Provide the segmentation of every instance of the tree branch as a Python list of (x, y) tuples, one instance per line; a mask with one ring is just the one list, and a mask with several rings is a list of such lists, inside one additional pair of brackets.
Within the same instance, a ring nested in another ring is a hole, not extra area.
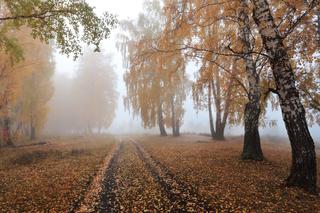
[(22, 15), (12, 16), (4, 17), (0, 17), (0, 21), (18, 20), (19, 19), (33, 19), (31, 18), (38, 19), (43, 19), (55, 16), (62, 14), (72, 14), (74, 13), (70, 10), (64, 9), (60, 9), (62, 10), (50, 10), (44, 11), (40, 13), (35, 13), (28, 15)]
[(287, 38), (295, 29), (300, 23), (311, 11), (312, 10), (318, 5), (320, 1), (318, 0), (312, 0), (310, 4), (308, 5), (308, 9), (301, 15), (294, 20), (290, 26), (282, 36), (281, 35), (282, 39), (283, 39)]

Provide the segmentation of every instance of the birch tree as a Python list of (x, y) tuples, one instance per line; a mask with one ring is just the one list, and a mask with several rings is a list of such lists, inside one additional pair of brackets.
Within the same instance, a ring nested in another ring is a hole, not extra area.
[(143, 128), (151, 128), (158, 125), (162, 136), (167, 135), (165, 126), (173, 128), (173, 135), (179, 135), (179, 130), (183, 120), (184, 111), (182, 106), (186, 96), (186, 92), (187, 88), (185, 70), (185, 61), (181, 54), (172, 52), (164, 53), (160, 53), (155, 50), (159, 44), (158, 41), (163, 25), (163, 15), (161, 11), (160, 1), (146, 2), (145, 7), (148, 12), (140, 15), (138, 21), (135, 23), (131, 21), (124, 21), (122, 24), (124, 31), (120, 37), (119, 47), (126, 62), (125, 66), (127, 69), (124, 78), (127, 88), (127, 95), (124, 100), (125, 105), (127, 109), (132, 110), (134, 116), (140, 116), (142, 121)]
[(300, 187), (310, 192), (315, 192), (317, 183), (316, 158), (314, 143), (309, 131), (307, 123), (305, 109), (301, 102), (299, 92), (296, 86), (296, 81), (293, 69), (290, 61), (291, 58), (284, 40), (289, 36), (302, 21), (320, 2), (316, 0), (308, 1), (306, 5), (302, 3), (296, 3), (300, 6), (300, 10), (289, 19), (285, 20), (282, 25), (277, 25), (275, 21), (269, 1), (265, 0), (252, 0), (253, 6), (253, 17), (258, 27), (260, 35), (263, 41), (263, 45), (267, 52), (270, 64), (272, 69), (283, 117), (290, 141), (292, 149), (292, 165), (290, 174), (286, 181), (286, 185)]

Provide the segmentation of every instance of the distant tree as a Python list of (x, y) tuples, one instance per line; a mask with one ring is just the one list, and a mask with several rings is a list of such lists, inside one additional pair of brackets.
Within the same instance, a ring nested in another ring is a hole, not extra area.
[(29, 135), (33, 139), (36, 135), (36, 131), (42, 127), (46, 119), (47, 109), (46, 105), (52, 94), (51, 76), (53, 73), (54, 64), (52, 58), (53, 49), (48, 45), (43, 44), (40, 40), (34, 39), (30, 36), (30, 29), (24, 27), (19, 30), (14, 30), (9, 33), (11, 37), (20, 41), (21, 45), (25, 52), (24, 60), (13, 64), (11, 60), (11, 56), (3, 52), (1, 54), (1, 67), (2, 65), (0, 80), (0, 109), (2, 124), (2, 138), (4, 143), (9, 145), (13, 143), (12, 133), (21, 133), (24, 135)]
[[(237, 72), (237, 66), (241, 66), (235, 62), (229, 62), (231, 58), (223, 58), (215, 61), (220, 64), (218, 61), (224, 61), (219, 68), (205, 59), (203, 59), (201, 68), (197, 74), (197, 79), (193, 86), (193, 98), (196, 109), (201, 110), (205, 109), (208, 110), (209, 118), (210, 130), (212, 138), (218, 140), (224, 140), (225, 136), (224, 134), (227, 123), (234, 125), (241, 123), (243, 115), (243, 111), (237, 107), (243, 104), (243, 102), (246, 98), (246, 94), (244, 90), (239, 87), (239, 80), (241, 76), (241, 73)], [(215, 112), (215, 116), (213, 116), (213, 111)]]
[(111, 63), (112, 59), (112, 55), (104, 55), (100, 53), (95, 53), (88, 51), (80, 59), (77, 75), (73, 80), (73, 97), (70, 98), (74, 100), (75, 121), (76, 121), (75, 127), (81, 129), (90, 135), (95, 131), (100, 134), (102, 130), (107, 128), (111, 125), (114, 118), (117, 104), (118, 94), (116, 90), (116, 74)]
[(180, 53), (169, 53), (165, 54), (159, 53), (154, 49), (157, 45), (157, 40), (162, 28), (164, 22), (160, 2), (156, 1), (146, 2), (145, 7), (147, 12), (140, 15), (137, 23), (126, 21), (121, 24), (124, 30), (119, 41), (119, 47), (126, 62), (125, 66), (128, 70), (125, 74), (124, 78), (127, 88), (127, 95), (125, 98), (125, 106), (129, 109), (133, 109), (133, 114), (141, 117), (143, 127), (147, 128), (151, 128), (158, 125), (162, 136), (167, 135), (165, 126), (172, 127), (173, 135), (179, 136), (180, 125), (182, 125), (184, 112), (183, 107), (184, 100), (185, 102), (188, 85), (185, 72), (185, 63), (184, 59)]
[[(0, 33), (1, 71), (0, 77), (1, 85), (1, 92), (0, 109), (2, 116), (3, 135), (4, 143), (9, 144), (12, 142), (11, 135), (13, 125), (17, 124), (17, 130), (21, 130), (22, 126), (30, 125), (30, 138), (35, 138), (37, 130), (43, 125), (46, 116), (46, 103), (50, 98), (52, 89), (50, 85), (50, 79), (52, 68), (49, 68), (52, 61), (50, 51), (45, 53), (42, 52), (43, 48), (35, 44), (40, 42), (48, 44), (53, 41), (63, 54), (72, 55), (76, 58), (82, 53), (81, 44), (93, 45), (98, 52), (101, 41), (110, 35), (110, 31), (117, 23), (116, 17), (106, 12), (101, 18), (96, 15), (93, 8), (86, 1), (80, 0), (49, 0), (45, 1), (39, 0), (1, 0), (0, 17)], [(23, 36), (12, 35), (27, 29)], [(28, 43), (33, 44), (34, 52), (32, 52)], [(41, 53), (43, 58), (34, 57)], [(33, 54), (35, 61), (30, 60)], [(45, 61), (36, 61), (36, 59), (40, 60), (45, 59)]]
[[(180, 136), (180, 128), (183, 124), (183, 119), (185, 111), (183, 106), (186, 99), (187, 93), (190, 87), (190, 84), (185, 72), (185, 62), (183, 58), (178, 54), (170, 55), (162, 59), (161, 69), (160, 67), (161, 82), (163, 85), (161, 97), (163, 99), (165, 119), (166, 126), (172, 128), (172, 134), (175, 136)], [(164, 56), (163, 55), (157, 56), (161, 58)]]
[(18, 132), (24, 131), (24, 135), (29, 135), (30, 140), (34, 140), (38, 137), (40, 132), (44, 126), (47, 120), (47, 116), (49, 112), (48, 102), (49, 102), (53, 94), (54, 90), (52, 81), (52, 77), (54, 72), (53, 52), (53, 48), (51, 46), (40, 44), (42, 43), (38, 42), (39, 47), (35, 49), (39, 52), (30, 55), (37, 58), (30, 74), (24, 78), (22, 82), (20, 95), (14, 108), (14, 112), (16, 116), (16, 123)]
[(75, 101), (73, 85), (73, 79), (63, 74), (56, 74), (53, 79), (54, 87), (54, 93), (52, 98), (49, 102), (49, 106), (50, 110), (48, 114), (48, 119), (45, 126), (44, 133), (48, 135), (62, 135), (83, 134), (82, 130), (77, 129), (77, 124), (80, 119), (77, 116), (80, 114), (76, 110), (80, 108)]

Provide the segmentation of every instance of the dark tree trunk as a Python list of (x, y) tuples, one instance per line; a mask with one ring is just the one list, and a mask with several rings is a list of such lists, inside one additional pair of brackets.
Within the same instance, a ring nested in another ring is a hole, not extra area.
[(219, 140), (225, 140), (225, 136), (224, 135), (225, 129), (229, 115), (230, 106), (232, 90), (233, 83), (233, 79), (231, 78), (228, 84), (227, 95), (226, 93), (224, 108), (223, 113), (223, 117), (221, 121), (220, 120), (220, 124), (216, 129), (216, 138)]
[(216, 83), (215, 85), (212, 81), (212, 91), (214, 95), (215, 102), (216, 108), (216, 122), (215, 127), (216, 125), (214, 139), (219, 140), (224, 140), (224, 127), (222, 123), (221, 108), (221, 95), (220, 80), (219, 80), (220, 78), (218, 73), (216, 73)]
[(216, 126), (215, 139), (218, 140), (225, 140), (224, 135), (224, 131), (225, 127), (222, 122), (222, 116), (221, 103), (219, 100), (217, 105), (216, 120)]
[(215, 127), (216, 125), (216, 130), (215, 139), (219, 140), (223, 140), (224, 139), (222, 129), (223, 129), (221, 121), (222, 117), (221, 103), (221, 88), (220, 79), (219, 70), (218, 70), (215, 76), (216, 78), (216, 83), (217, 84), (213, 85), (213, 92), (215, 95), (216, 113), (216, 122)]
[(212, 96), (211, 91), (212, 87), (211, 82), (209, 82), (208, 87), (208, 104), (209, 120), (210, 128), (211, 136), (214, 140), (215, 138), (215, 132), (213, 119), (212, 110)]
[(36, 130), (34, 126), (33, 117), (34, 116), (31, 116), (30, 129), (30, 140), (35, 140), (36, 138)]
[(225, 128), (226, 127), (221, 124), (216, 127), (215, 139), (220, 140), (225, 140), (224, 134)]
[(260, 142), (259, 129), (260, 105), (261, 92), (260, 85), (260, 78), (257, 72), (255, 63), (253, 57), (250, 53), (252, 46), (250, 38), (250, 24), (248, 8), (248, 0), (241, 0), (241, 9), (239, 14), (240, 32), (240, 39), (243, 45), (244, 59), (246, 66), (246, 73), (249, 84), (248, 96), (249, 100), (245, 107), (244, 116), (245, 121), (244, 122), (245, 135), (244, 136), (244, 145), (242, 155), (242, 159), (247, 160), (256, 160), (258, 161), (263, 160), (263, 155)]
[(307, 123), (305, 114), (305, 110), (300, 100), (299, 93), (296, 87), (294, 75), (290, 62), (289, 56), (285, 47), (283, 41), (275, 24), (267, 0), (252, 0), (254, 5), (253, 17), (259, 29), (260, 34), (262, 38), (264, 46), (268, 54), (273, 73), (275, 80), (280, 102), (283, 118), (291, 144), (292, 150), (292, 163), (291, 172), (286, 181), (288, 186), (294, 186), (302, 188), (310, 192), (315, 193), (316, 191), (317, 178), (316, 165), (316, 158), (314, 142), (310, 134)]
[[(219, 71), (218, 71), (215, 76), (215, 84), (213, 80), (209, 86), (209, 90), (211, 88), (215, 103), (216, 109), (216, 123), (215, 130), (214, 130), (212, 118), (212, 113), (210, 113), (211, 110), (209, 106), (209, 114), (211, 114), (210, 120), (212, 137), (217, 140), (225, 140), (224, 133), (229, 114), (231, 97), (233, 80), (231, 78), (230, 80), (227, 91), (225, 97), (224, 106), (222, 110), (221, 91), (220, 78)], [(210, 97), (208, 103), (211, 104), (211, 99)], [(209, 96), (211, 97), (211, 91), (209, 91)]]
[(35, 140), (36, 138), (36, 130), (34, 126), (31, 126), (31, 131), (30, 138), (31, 140)]
[(162, 108), (162, 103), (160, 103), (158, 113), (158, 123), (161, 137), (162, 136), (167, 136), (167, 134), (164, 124)]
[(180, 122), (178, 118), (176, 121), (175, 129), (176, 131), (174, 136), (180, 136)]
[(10, 124), (10, 119), (6, 117), (5, 119), (4, 117), (3, 132), (3, 143), (7, 146), (12, 146), (14, 145), (11, 137)]
[(245, 128), (244, 145), (242, 155), (242, 159), (247, 160), (254, 160), (259, 161), (263, 160), (263, 155), (260, 143), (260, 138), (259, 133), (258, 126), (260, 111), (259, 103), (254, 103), (250, 102), (246, 104), (244, 116), (245, 116)]
[(161, 137), (162, 136), (167, 136), (167, 133), (165, 128), (163, 124), (163, 122), (161, 123), (159, 123), (159, 128)]
[(176, 134), (176, 123), (175, 112), (174, 101), (174, 97), (172, 94), (171, 99), (171, 108), (172, 116), (171, 120), (172, 126), (172, 133), (174, 137)]

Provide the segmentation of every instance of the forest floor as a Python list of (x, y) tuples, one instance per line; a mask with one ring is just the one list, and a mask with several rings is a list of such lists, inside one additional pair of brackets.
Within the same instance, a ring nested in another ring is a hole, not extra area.
[(33, 145), (29, 142), (27, 146), (23, 146), (16, 144), (20, 147), (12, 148), (0, 148), (0, 212), (68, 212), (79, 203), (95, 175), (96, 171), (100, 168), (102, 160), (108, 155), (115, 143), (115, 138), (111, 137), (103, 138), (93, 138), (89, 139), (81, 138), (71, 138), (47, 140), (45, 145)]
[[(126, 136), (115, 138), (91, 139), (89, 144), (86, 139), (76, 139), (52, 143), (42, 146), (26, 147), (9, 150), (0, 150), (0, 212), (15, 211), (87, 212), (201, 212), (210, 210), (214, 212), (320, 212), (320, 197), (308, 194), (301, 190), (293, 188), (287, 188), (282, 184), (289, 172), (291, 155), (289, 145), (275, 139), (262, 141), (262, 146), (266, 160), (261, 162), (243, 161), (239, 158), (242, 148), (242, 138), (231, 138), (225, 141), (212, 141), (209, 137), (190, 135), (185, 135), (181, 137), (146, 136)], [(25, 163), (25, 156), (33, 155), (37, 153), (47, 152), (43, 158), (30, 160)], [(320, 163), (318, 154), (318, 180), (320, 180)]]

